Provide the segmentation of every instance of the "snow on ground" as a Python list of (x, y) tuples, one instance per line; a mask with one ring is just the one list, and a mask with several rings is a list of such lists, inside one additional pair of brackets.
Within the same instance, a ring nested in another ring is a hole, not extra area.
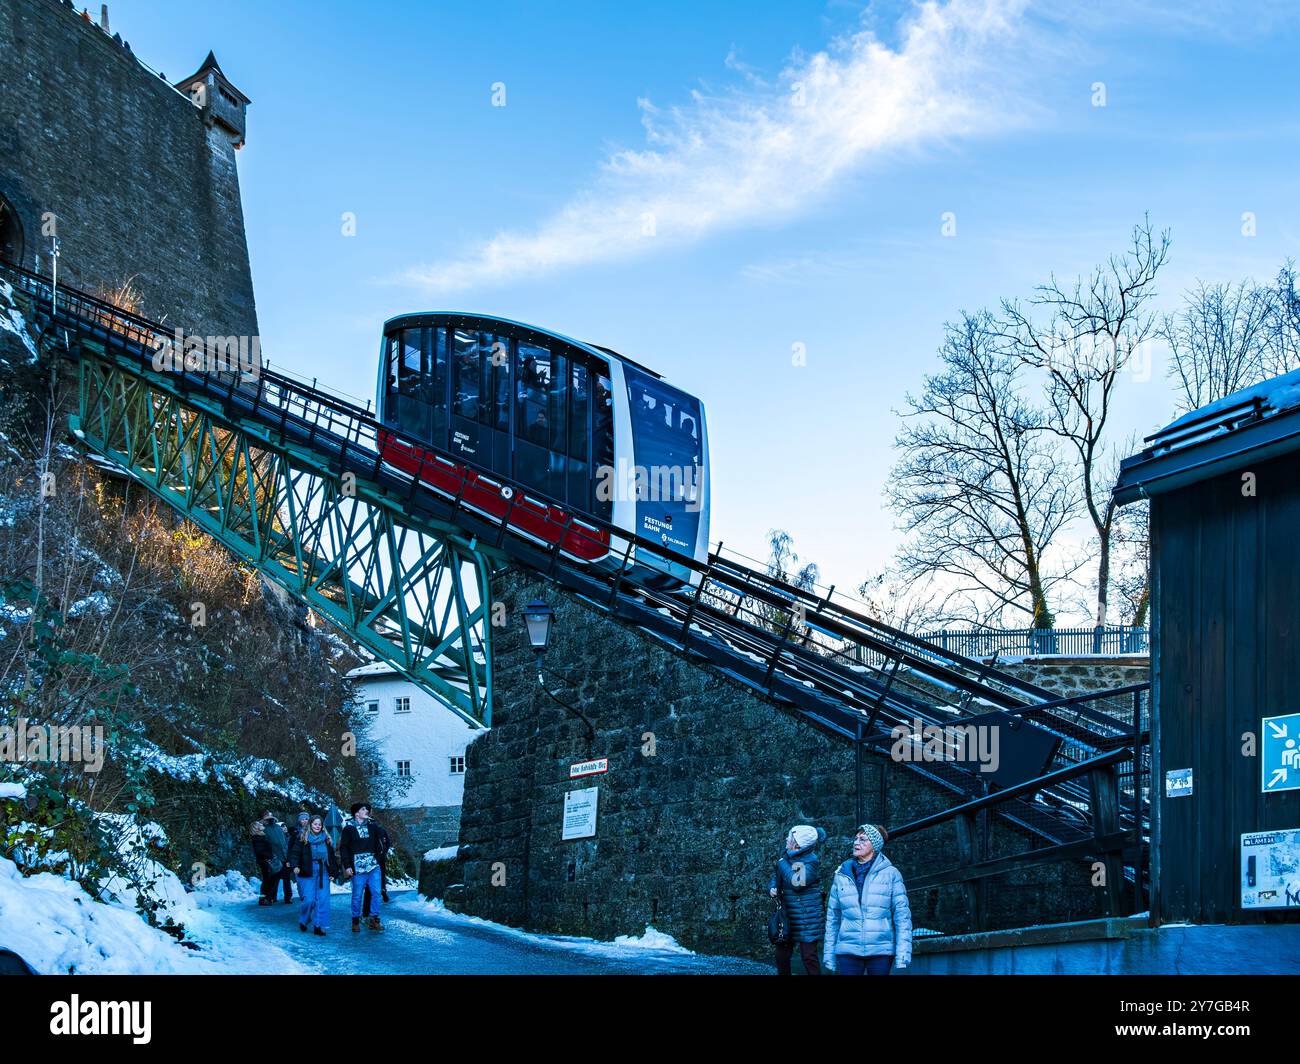
[(0, 280), (0, 331), (12, 333), (20, 340), (29, 353), (31, 361), (35, 361), (38, 355), (25, 319), (14, 303), (12, 285)]
[[(118, 874), (101, 883), (104, 900), (96, 900), (75, 880), (47, 871), (25, 877), (13, 860), (0, 856), (0, 946), (14, 951), (40, 974), (204, 974), (298, 972), (305, 970), (280, 949), (267, 942), (252, 941), (226, 921), (218, 907), (202, 904), (206, 898), (249, 900), (257, 895), (238, 872), (210, 878), (189, 893), (176, 875), (150, 857), (151, 848), (166, 841), (157, 824), (138, 826), (126, 816), (102, 816), (124, 858), (130, 880)], [(181, 925), (191, 949), (163, 930), (149, 925), (136, 909), (141, 887), (160, 902), (158, 919)], [(21, 800), (26, 792), (21, 784), (0, 784), (0, 800)]]
[(485, 928), (519, 939), (558, 947), (595, 956), (610, 958), (625, 955), (626, 950), (642, 950), (651, 953), (695, 956), (694, 952), (682, 946), (671, 936), (648, 925), (641, 936), (619, 935), (611, 942), (604, 942), (589, 938), (566, 936), (542, 935), (501, 924), (478, 917), (454, 912), (447, 909), (441, 899), (420, 898), (419, 902), (450, 922)]
[(298, 972), (305, 970), (269, 941), (250, 941), (237, 929), (230, 929), (218, 914), (200, 908), (193, 894), (186, 894), (174, 874), (167, 872), (173, 883), (171, 914), (186, 926), (187, 936), (199, 949), (188, 949), (167, 933), (149, 926), (135, 911), (120, 904), (94, 901), (77, 882), (48, 872), (24, 878), (13, 862), (0, 856), (0, 946), (14, 951), (40, 974), (212, 974)]

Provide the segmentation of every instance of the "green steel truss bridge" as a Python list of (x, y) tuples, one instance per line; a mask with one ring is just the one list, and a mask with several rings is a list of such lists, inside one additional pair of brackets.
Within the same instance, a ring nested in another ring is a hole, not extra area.
[[(579, 521), (534, 490), (483, 471), (512, 501), (503, 517), (381, 461), (378, 434), (390, 432), (444, 470), (468, 465), (378, 423), (371, 410), (265, 366), (252, 380), (224, 371), (154, 369), (153, 353), (166, 328), (65, 286), (54, 292), (49, 279), (5, 264), (0, 275), (30, 300), (43, 343), (75, 361), (79, 402), (71, 428), (83, 449), (115, 465), (240, 558), (469, 721), (490, 726), (492, 706), (491, 577), (509, 565), (542, 577), (619, 621), (634, 625), (687, 659), (719, 669), (767, 700), (854, 744), (860, 766), (863, 750), (888, 751), (896, 725), (951, 725), (999, 714), (1035, 725), (1060, 741), (1039, 784), (994, 795), (972, 767), (951, 761), (911, 762), (913, 769), (950, 791), (972, 818), (993, 803), (998, 815), (1034, 833), (1044, 855), (1085, 856), (1123, 844), (1125, 874), (1139, 906), (1149, 818), (1149, 686), (1061, 699), (1025, 680), (883, 624), (831, 593), (802, 589), (715, 550), (705, 563), (676, 555), (672, 561), (698, 574), (690, 587), (657, 591), (630, 580), (638, 548), (663, 555), (663, 547), (584, 516)], [(604, 563), (586, 563), (562, 549), (565, 536), (593, 528), (616, 548)], [(532, 507), (563, 533), (550, 545), (509, 523), (515, 507)], [(1098, 799), (1097, 775), (1115, 775), (1116, 800)]]

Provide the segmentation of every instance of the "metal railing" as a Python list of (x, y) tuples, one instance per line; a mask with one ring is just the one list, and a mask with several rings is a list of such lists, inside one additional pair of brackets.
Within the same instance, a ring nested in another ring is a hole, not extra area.
[(1149, 631), (1146, 627), (1126, 626), (1097, 627), (1088, 628), (1018, 629), (946, 629), (919, 633), (920, 639), (974, 658), (1050, 655), (1081, 656), (1140, 654), (1149, 653)]
[[(1141, 911), (1145, 903), (1145, 868), (1149, 843), (1140, 823), (1124, 816), (1126, 802), (1122, 766), (1142, 763), (1140, 751), (1121, 748), (1054, 771), (1042, 777), (977, 798), (890, 830), (891, 842), (951, 823), (956, 830), (955, 865), (910, 879), (907, 887), (911, 895), (953, 886), (963, 891), (972, 930), (988, 930), (988, 884), (992, 878), (1037, 865), (1093, 862), (1087, 870), (1088, 881), (1098, 891), (1105, 916), (1117, 916)], [(1064, 786), (1076, 787), (1085, 797), (1088, 828), (1079, 838), (992, 857), (987, 823), (988, 814), (1015, 803), (1026, 801), (1045, 790)]]

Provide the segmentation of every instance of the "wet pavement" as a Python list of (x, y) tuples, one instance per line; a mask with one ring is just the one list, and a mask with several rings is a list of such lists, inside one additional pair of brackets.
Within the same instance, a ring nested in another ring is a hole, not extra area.
[(298, 904), (261, 907), (249, 902), (229, 903), (226, 920), (241, 923), (249, 936), (263, 935), (309, 971), (325, 974), (542, 974), (546, 975), (729, 974), (774, 974), (774, 968), (744, 958), (693, 954), (531, 934), (473, 921), (429, 904), (413, 890), (391, 892), (392, 901), (382, 913), (386, 930), (351, 932), (348, 896), (334, 894), (331, 906), (331, 926), (326, 938), (298, 931)]

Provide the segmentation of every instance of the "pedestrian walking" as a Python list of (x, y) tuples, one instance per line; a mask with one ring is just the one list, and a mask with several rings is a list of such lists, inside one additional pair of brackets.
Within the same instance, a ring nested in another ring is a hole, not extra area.
[(310, 924), (314, 935), (325, 936), (329, 928), (331, 880), (338, 874), (338, 861), (332, 842), (325, 831), (322, 817), (318, 815), (310, 818), (306, 825), (297, 833), (290, 849), (290, 860), (293, 873), (297, 879), (301, 901), (299, 925), (301, 931), (306, 932)]
[(826, 838), (826, 830), (808, 825), (796, 825), (790, 829), (785, 842), (785, 853), (775, 864), (769, 885), (769, 895), (776, 899), (785, 918), (786, 937), (774, 943), (778, 975), (792, 975), (791, 962), (794, 950), (798, 948), (807, 975), (820, 975), (817, 945), (823, 932), (824, 920), (820, 870), (817, 848)]
[(288, 837), (284, 827), (270, 810), (263, 812), (262, 818), (266, 838), (272, 849), (272, 866), (275, 880), (267, 895), (273, 903), (276, 899), (278, 887), (282, 884), (285, 904), (291, 904), (293, 900), (292, 889), (292, 877), (288, 857)]
[(367, 802), (358, 802), (349, 807), (353, 819), (343, 830), (340, 841), (339, 854), (345, 877), (351, 882), (351, 912), (353, 933), (360, 930), (363, 896), (367, 887), (371, 889), (371, 905), (367, 926), (373, 930), (384, 930), (379, 914), (382, 891), (380, 860), (382, 849), (381, 836), (369, 822), (370, 808)]
[(250, 824), (250, 836), (253, 853), (261, 874), (261, 886), (258, 902), (259, 906), (273, 905), (277, 891), (278, 873), (272, 871), (273, 853), (270, 841), (266, 837), (264, 821), (259, 818)]
[(888, 833), (879, 825), (863, 824), (857, 831), (853, 845), (853, 855), (838, 868), (832, 880), (828, 897), (824, 938), (824, 962), (827, 968), (841, 975), (888, 975), (893, 967), (905, 968), (910, 964), (912, 951), (912, 922), (906, 890), (901, 874), (882, 852)]

